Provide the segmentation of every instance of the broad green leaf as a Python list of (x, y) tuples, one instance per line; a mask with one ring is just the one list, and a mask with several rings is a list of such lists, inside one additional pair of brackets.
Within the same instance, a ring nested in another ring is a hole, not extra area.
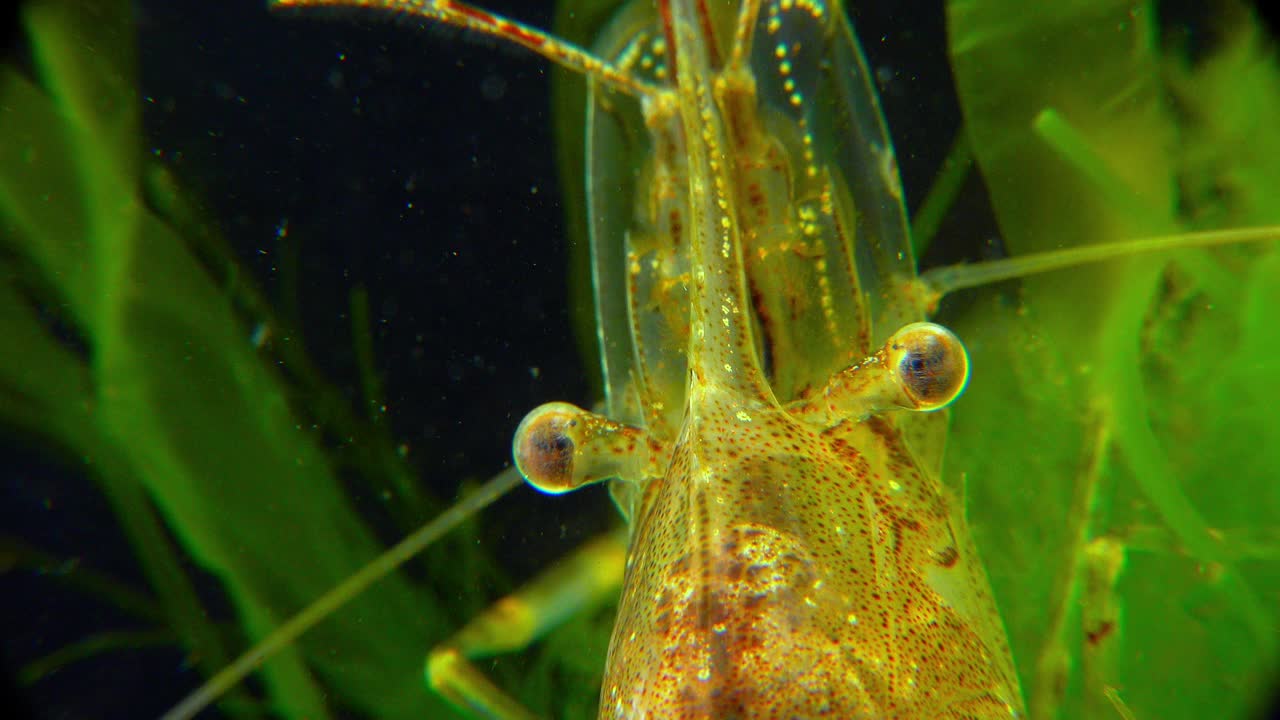
[[(973, 350), (974, 380), (954, 414), (947, 474), (967, 479), (969, 514), (998, 594), (1033, 717), (1150, 717), (1240, 717), (1255, 707), (1275, 670), (1278, 579), (1274, 546), (1256, 543), (1280, 523), (1280, 454), (1268, 415), (1279, 370), (1280, 333), (1258, 321), (1264, 296), (1280, 282), (1274, 244), (1142, 257), (1024, 279), (1015, 286), (985, 292), (965, 315), (951, 319)], [(1169, 72), (1176, 49), (1161, 43), (1152, 4), (1108, 1), (1059, 3), (1035, 13), (1016, 3), (970, 0), (948, 4), (949, 32), (954, 72), (972, 147), (1011, 255), (1187, 231), (1277, 223), (1277, 153), (1240, 153), (1240, 132), (1255, 122), (1266, 128), (1280, 122), (1272, 100), (1280, 91), (1273, 54), (1261, 52), (1247, 12), (1236, 15), (1241, 28), (1203, 66), (1234, 62), (1234, 71)], [(1188, 197), (1185, 188), (1220, 187), (1230, 179), (1229, 192)]]

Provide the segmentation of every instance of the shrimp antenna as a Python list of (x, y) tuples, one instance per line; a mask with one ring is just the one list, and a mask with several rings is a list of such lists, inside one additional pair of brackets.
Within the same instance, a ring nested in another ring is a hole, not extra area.
[(642, 100), (650, 99), (662, 93), (662, 89), (581, 47), (553, 36), (541, 30), (455, 0), (271, 0), (272, 8), (345, 8), (362, 9), (429, 20), (473, 31), (523, 47), (570, 71), (598, 81), (609, 88)]

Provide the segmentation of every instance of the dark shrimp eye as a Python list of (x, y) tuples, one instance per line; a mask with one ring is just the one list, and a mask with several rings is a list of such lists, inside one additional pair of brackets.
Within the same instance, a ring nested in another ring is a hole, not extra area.
[(937, 324), (923, 322), (909, 325), (896, 332), (888, 344), (890, 366), (896, 374), (898, 382), (914, 409), (925, 411), (940, 409), (954, 400), (963, 390), (968, 380), (969, 366), (967, 352), (958, 338), (947, 329)]
[(573, 489), (574, 465), (576, 445), (572, 431), (577, 423), (576, 418), (584, 411), (564, 403), (548, 403), (530, 412), (518, 427), (513, 444), (514, 457), (517, 468), (531, 485), (544, 492), (555, 494)]

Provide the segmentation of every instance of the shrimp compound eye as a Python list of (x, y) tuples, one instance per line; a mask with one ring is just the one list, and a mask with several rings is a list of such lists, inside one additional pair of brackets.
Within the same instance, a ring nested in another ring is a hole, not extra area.
[(513, 454), (516, 466), (530, 485), (545, 493), (556, 494), (568, 492), (587, 484), (609, 479), (638, 480), (649, 462), (649, 444), (642, 429), (613, 421), (603, 416), (566, 403), (556, 402), (542, 405), (529, 413), (517, 428), (513, 442)]
[(522, 421), (515, 434), (513, 453), (517, 468), (531, 485), (544, 492), (555, 494), (566, 492), (577, 486), (573, 483), (576, 446), (574, 431), (584, 410), (565, 403), (548, 403), (533, 410)]
[(895, 375), (897, 382), (916, 410), (929, 411), (943, 408), (960, 395), (968, 382), (969, 364), (967, 352), (963, 344), (951, 331), (935, 323), (921, 322), (902, 327), (887, 343), (888, 366)]

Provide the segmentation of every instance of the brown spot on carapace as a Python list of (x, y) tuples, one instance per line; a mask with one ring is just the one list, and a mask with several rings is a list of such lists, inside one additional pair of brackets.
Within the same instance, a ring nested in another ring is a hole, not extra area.
[(947, 546), (938, 551), (934, 552), (934, 560), (940, 566), (946, 568), (954, 567), (958, 561), (959, 557), (958, 550), (953, 546)]
[(1089, 645), (1095, 647), (1097, 646), (1114, 632), (1116, 625), (1114, 621), (1107, 620), (1097, 626), (1086, 630), (1086, 639)]

